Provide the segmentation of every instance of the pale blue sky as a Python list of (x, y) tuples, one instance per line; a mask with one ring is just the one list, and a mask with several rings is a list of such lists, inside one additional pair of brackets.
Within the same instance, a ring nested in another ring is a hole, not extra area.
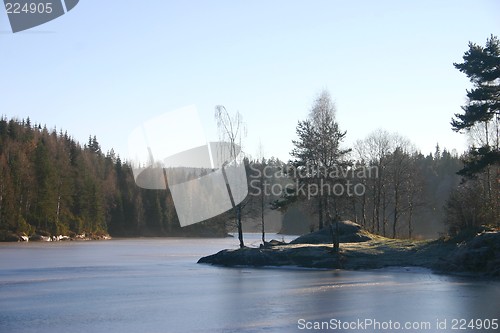
[(465, 150), (465, 137), (451, 131), (449, 121), (465, 101), (465, 89), (470, 87), (467, 78), (453, 67), (452, 63), (461, 61), (469, 40), (482, 44), (490, 34), (500, 35), (500, 1), (174, 1), (82, 0), (71, 12), (53, 21), (25, 32), (11, 34), (5, 11), (0, 11), (0, 85), (1, 97), (0, 114), (27, 118), (66, 130), (78, 140), (85, 142), (90, 134), (96, 135), (105, 150), (112, 148), (123, 156), (127, 151), (127, 136), (141, 121), (189, 105), (196, 105), (202, 119), (209, 140), (217, 138), (213, 116), (215, 104), (223, 104), (230, 110), (239, 110), (247, 124), (248, 134), (244, 146), (245, 151), (256, 156), (258, 141), (262, 141), (267, 156), (274, 155), (286, 160), (292, 147), (297, 121), (306, 118), (315, 96), (323, 89), (329, 90), (338, 108), (337, 118), (342, 129), (347, 131), (347, 144), (352, 143), (378, 128), (396, 131), (412, 140), (424, 153), (433, 152), (436, 142), (450, 149)]

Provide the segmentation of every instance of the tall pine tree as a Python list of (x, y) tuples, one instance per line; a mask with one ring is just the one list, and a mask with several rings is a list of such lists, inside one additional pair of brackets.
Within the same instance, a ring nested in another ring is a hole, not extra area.
[[(468, 104), (462, 107), (464, 113), (460, 114), (457, 113), (451, 123), (453, 130), (457, 131), (468, 130), (477, 125), (482, 125), (484, 128), (485, 143), (480, 147), (473, 147), (470, 156), (460, 174), (464, 176), (472, 176), (485, 170), (487, 166), (500, 163), (499, 141), (500, 103), (500, 40), (495, 36), (491, 35), (484, 47), (470, 42), (469, 49), (463, 56), (464, 63), (454, 63), (455, 67), (466, 75), (474, 85), (473, 89), (467, 90)], [(496, 142), (491, 142), (492, 133)]]
[(462, 107), (464, 113), (456, 114), (451, 124), (454, 131), (477, 129), (481, 129), (484, 131), (478, 147), (472, 146), (468, 155), (464, 160), (464, 166), (457, 174), (468, 178), (477, 179), (483, 184), (485, 194), (485, 216), (484, 221), (495, 221), (500, 224), (500, 111), (500, 40), (495, 36), (491, 35), (487, 40), (485, 46), (469, 43), (469, 50), (465, 52), (462, 63), (454, 63), (455, 67), (466, 75), (474, 85), (473, 89), (467, 91), (468, 103)]

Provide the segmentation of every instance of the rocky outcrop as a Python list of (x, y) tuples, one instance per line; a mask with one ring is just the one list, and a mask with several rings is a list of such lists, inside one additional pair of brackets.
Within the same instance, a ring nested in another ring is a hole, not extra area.
[[(347, 243), (364, 242), (370, 240), (371, 238), (367, 232), (363, 231), (360, 225), (350, 221), (341, 221), (338, 226), (339, 232), (339, 241), (342, 243)], [(330, 244), (333, 242), (332, 235), (332, 231), (335, 236), (336, 230), (336, 224), (333, 224), (331, 230), (330, 227), (326, 227), (318, 231), (307, 234), (299, 237), (291, 242), (289, 244)]]
[(330, 247), (324, 246), (317, 246), (315, 247), (293, 247), (295, 248), (285, 247), (268, 249), (256, 248), (245, 248), (234, 250), (223, 250), (213, 255), (201, 258), (197, 263), (208, 263), (223, 266), (252, 266), (256, 267), (267, 266), (291, 266), (321, 268), (341, 268), (341, 256), (332, 252)]
[(443, 259), (439, 266), (437, 268), (443, 271), (462, 272), (474, 272), (483, 273), (488, 275), (500, 277), (500, 232), (496, 231), (497, 232), (483, 232), (473, 238), (467, 242), (463, 242), (459, 244), (455, 251), (453, 251), (449, 257)]
[(48, 242), (53, 240), (51, 238), (50, 236), (46, 236), (35, 234), (36, 235), (32, 235), (29, 239), (31, 241), (44, 241)]

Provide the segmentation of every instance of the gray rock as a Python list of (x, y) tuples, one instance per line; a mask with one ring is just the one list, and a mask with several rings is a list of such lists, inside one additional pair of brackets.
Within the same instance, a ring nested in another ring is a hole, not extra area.
[(36, 234), (34, 236), (33, 234), (30, 238), (29, 237), (30, 241), (44, 241), (48, 242), (52, 241), (51, 237), (47, 236), (44, 236)]
[[(371, 238), (362, 233), (362, 229), (360, 225), (350, 221), (340, 221), (339, 224), (339, 239), (341, 243), (366, 242)], [(333, 240), (329, 226), (326, 227), (318, 231), (301, 236), (289, 243), (291, 244), (331, 244)], [(333, 228), (335, 234), (336, 227), (334, 223)]]

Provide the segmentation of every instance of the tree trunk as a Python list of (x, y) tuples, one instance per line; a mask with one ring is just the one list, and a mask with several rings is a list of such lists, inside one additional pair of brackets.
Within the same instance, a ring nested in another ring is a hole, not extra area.
[(396, 229), (399, 216), (399, 191), (396, 187), (394, 194), (394, 210), (392, 234), (392, 238), (395, 239), (396, 237)]
[(362, 220), (362, 224), (365, 229), (366, 227), (366, 194), (363, 194), (362, 204), (361, 208), (361, 212), (362, 216), (361, 215)]
[(412, 231), (413, 233), (412, 226), (412, 219), (413, 207), (414, 206), (410, 205), (409, 210), (409, 218), (408, 222), (409, 228), (409, 239), (412, 239)]
[(319, 202), (318, 206), (319, 205), (318, 209), (319, 211), (319, 223), (318, 221), (319, 230), (323, 229), (323, 199), (320, 195), (318, 202)]
[(408, 220), (408, 233), (409, 239), (412, 239), (412, 232), (413, 234), (412, 225), (413, 210), (414, 198), (414, 194), (415, 188), (413, 182), (409, 182), (408, 200), (408, 215), (409, 213)]
[(336, 253), (340, 252), (339, 251), (339, 227), (338, 222), (339, 220), (338, 215), (335, 216), (336, 230), (334, 233), (333, 227), (333, 223), (332, 218), (330, 212), (327, 212), (328, 224), (329, 224), (330, 234), (332, 238), (333, 251)]
[(244, 247), (243, 234), (242, 230), (241, 213), (241, 206), (239, 203), (236, 207), (237, 226), (238, 228), (238, 237), (240, 245), (240, 249)]
[(356, 200), (354, 196), (351, 198), (352, 202), (352, 206), (354, 217), (354, 222), (357, 223), (358, 223), (358, 216), (356, 208)]
[(227, 162), (222, 166), (221, 170), (226, 184), (226, 188), (228, 192), (231, 203), (235, 213), (236, 220), (238, 232), (238, 237), (240, 244), (240, 248), (244, 248), (243, 236), (241, 218), (241, 204), (235, 205), (235, 203), (229, 183), (225, 169)]
[(263, 185), (264, 180), (262, 176), (261, 180), (261, 184), (262, 188), (261, 193), (261, 223), (262, 239), (262, 243), (264, 247), (265, 245), (265, 229), (264, 210), (264, 190), (263, 192), (264, 183)]
[(376, 221), (378, 213), (377, 204), (377, 200), (376, 187), (374, 184), (373, 189), (373, 196), (372, 217), (372, 221), (371, 232), (374, 233), (375, 233), (376, 229)]
[(339, 218), (340, 217), (336, 216), (336, 232), (335, 237), (334, 249), (338, 254), (340, 245), (339, 238)]
[(382, 230), (384, 238), (386, 235), (386, 227), (387, 223), (386, 218), (386, 207), (387, 209), (386, 197), (385, 188), (383, 192), (382, 203)]
[[(491, 182), (490, 165), (487, 165), (486, 171), (487, 181), (488, 205), (489, 203), (489, 206), (492, 202), (492, 191)], [(486, 147), (489, 148), (490, 148), (489, 143), (489, 136), (488, 121), (485, 122)]]

